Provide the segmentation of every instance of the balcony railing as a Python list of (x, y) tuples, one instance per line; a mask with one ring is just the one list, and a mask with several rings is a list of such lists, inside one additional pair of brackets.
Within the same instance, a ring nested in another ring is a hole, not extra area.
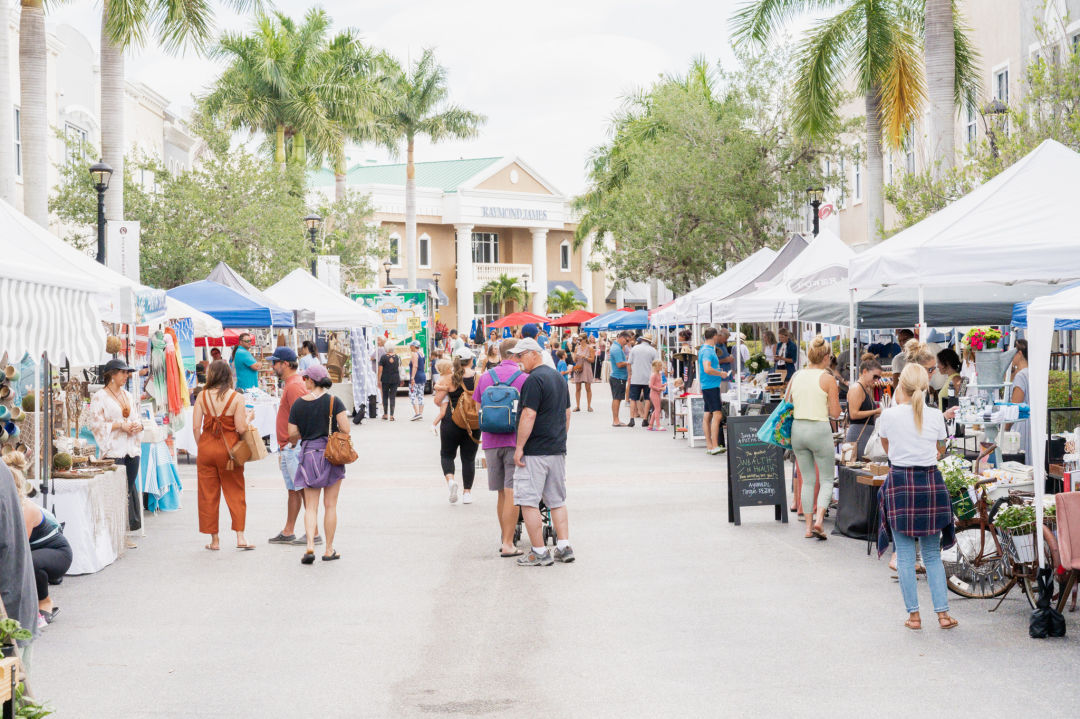
[(489, 281), (497, 280), (502, 274), (520, 280), (525, 286), (525, 276), (532, 280), (532, 264), (484, 263), (473, 263), (473, 275), (474, 287), (477, 291)]

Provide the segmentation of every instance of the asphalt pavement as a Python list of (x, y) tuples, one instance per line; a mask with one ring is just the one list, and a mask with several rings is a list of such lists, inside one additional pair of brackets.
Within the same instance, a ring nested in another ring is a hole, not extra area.
[[(936, 716), (1076, 715), (1080, 614), (1068, 615), (1068, 638), (1038, 641), (1027, 638), (1028, 603), (1017, 591), (992, 615), (990, 602), (949, 598), (960, 627), (948, 632), (936, 629), (925, 582), (919, 582), (926, 629), (907, 631), (899, 587), (883, 560), (866, 556), (866, 543), (835, 536), (824, 542), (804, 539), (802, 525), (777, 523), (770, 508), (744, 508), (739, 528), (727, 523), (725, 457), (711, 457), (666, 433), (612, 427), (608, 389), (596, 383), (595, 413), (573, 413), (567, 464), (570, 534), (577, 562), (529, 569), (499, 557), (495, 501), (480, 470), (473, 505), (449, 504), (430, 424), (435, 410), (428, 404), (423, 422), (408, 422), (408, 404), (399, 397), (397, 422), (367, 420), (352, 433), (361, 459), (349, 467), (339, 504), (338, 562), (300, 565), (301, 548), (266, 544), (284, 523), (285, 495), (275, 456), (247, 467), (247, 537), (260, 546), (253, 552), (237, 552), (232, 533), (222, 534), (222, 552), (205, 552), (197, 527), (194, 465), (181, 464), (184, 509), (147, 518), (139, 548), (96, 575), (67, 578), (53, 593), (61, 612), (35, 646), (33, 683), (62, 719), (428, 717), (549, 717)], [(222, 527), (230, 520), (222, 502)]]

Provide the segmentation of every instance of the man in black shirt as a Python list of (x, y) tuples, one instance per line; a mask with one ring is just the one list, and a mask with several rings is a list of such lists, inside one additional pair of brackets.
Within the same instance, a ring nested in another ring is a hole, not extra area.
[[(565, 379), (556, 371), (543, 363), (543, 349), (533, 338), (525, 338), (509, 352), (516, 357), (529, 376), (521, 390), (517, 440), (515, 454), (514, 496), (516, 505), (520, 506), (531, 544), (531, 551), (517, 561), (523, 566), (549, 566), (555, 561), (568, 563), (574, 561), (573, 551), (569, 544), (565, 481), (566, 440), (571, 414), (569, 393)], [(554, 560), (546, 550), (539, 507), (541, 498), (550, 510), (557, 538)]]

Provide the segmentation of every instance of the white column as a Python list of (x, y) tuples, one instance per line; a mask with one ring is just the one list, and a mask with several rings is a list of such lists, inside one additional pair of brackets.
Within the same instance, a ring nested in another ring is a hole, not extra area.
[(474, 314), (472, 243), (471, 236), (474, 225), (469, 224), (455, 224), (456, 236), (457, 264), (456, 291), (457, 307), (457, 328), (462, 335), (469, 335)]
[(581, 289), (586, 298), (586, 310), (593, 311), (593, 279), (592, 272), (589, 268), (594, 240), (594, 234), (589, 234), (585, 239), (582, 245), (581, 252)]
[(532, 268), (531, 279), (535, 283), (532, 301), (532, 311), (536, 314), (544, 315), (546, 311), (546, 302), (548, 291), (547, 268), (547, 229), (539, 228), (531, 228), (532, 238)]

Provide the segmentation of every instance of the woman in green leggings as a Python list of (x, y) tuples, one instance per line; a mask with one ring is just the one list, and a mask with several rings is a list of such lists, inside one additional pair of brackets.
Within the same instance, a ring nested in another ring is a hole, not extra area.
[[(795, 374), (790, 384), (790, 394), (794, 409), (794, 419), (791, 432), (791, 444), (802, 480), (801, 506), (806, 518), (807, 538), (827, 539), (823, 526), (824, 515), (830, 503), (834, 481), (835, 451), (830, 418), (838, 418), (841, 412), (837, 382), (829, 371), (832, 347), (819, 335), (813, 338), (807, 350), (808, 366)], [(820, 486), (816, 500), (816, 513), (814, 509), (815, 473)]]

